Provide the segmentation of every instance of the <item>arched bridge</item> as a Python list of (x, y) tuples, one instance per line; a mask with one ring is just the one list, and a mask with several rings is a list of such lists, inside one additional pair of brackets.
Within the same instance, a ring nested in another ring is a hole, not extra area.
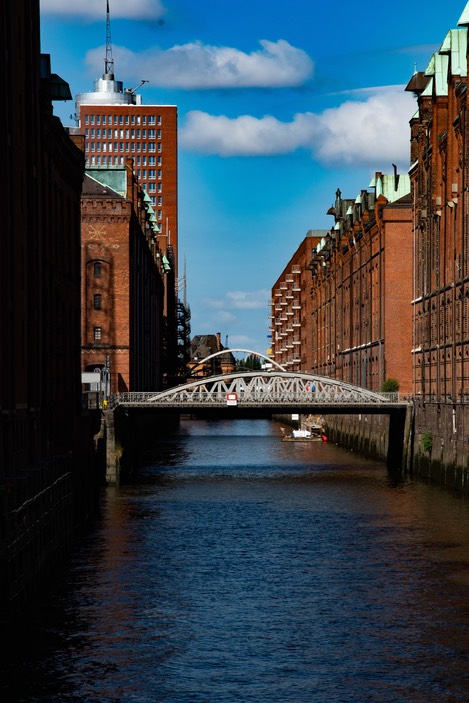
[(205, 409), (222, 410), (228, 408), (257, 409), (275, 414), (288, 412), (313, 414), (320, 413), (392, 413), (405, 408), (407, 404), (397, 393), (377, 393), (340, 381), (321, 376), (304, 373), (272, 370), (264, 371), (239, 372), (203, 378), (160, 392), (135, 392), (116, 394), (110, 398), (110, 408), (124, 407), (164, 409), (186, 412), (194, 412)]

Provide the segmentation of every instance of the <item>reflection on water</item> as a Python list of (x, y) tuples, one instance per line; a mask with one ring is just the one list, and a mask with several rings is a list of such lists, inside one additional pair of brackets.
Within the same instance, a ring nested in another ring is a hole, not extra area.
[(469, 701), (469, 504), (437, 488), (390, 477), (385, 468), (326, 443), (281, 443), (278, 425), (264, 421), (186, 422), (175, 436), (166, 439), (157, 456), (149, 457), (135, 484), (106, 492), (102, 518), (74, 559), (64, 579), (43, 602), (34, 619), (3, 652), (2, 700), (24, 702), (127, 702), (356, 703), (445, 703)]

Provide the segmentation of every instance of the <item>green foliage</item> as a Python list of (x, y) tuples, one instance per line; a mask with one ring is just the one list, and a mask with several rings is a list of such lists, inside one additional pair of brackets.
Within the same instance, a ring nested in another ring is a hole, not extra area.
[(381, 391), (384, 392), (398, 392), (400, 385), (398, 380), (394, 378), (387, 378), (382, 382), (381, 387)]
[(261, 360), (256, 355), (250, 354), (244, 359), (237, 361), (237, 370), (261, 370)]
[(433, 438), (432, 431), (430, 430), (423, 430), (421, 434), (421, 445), (424, 451), (430, 453), (432, 449), (433, 443)]

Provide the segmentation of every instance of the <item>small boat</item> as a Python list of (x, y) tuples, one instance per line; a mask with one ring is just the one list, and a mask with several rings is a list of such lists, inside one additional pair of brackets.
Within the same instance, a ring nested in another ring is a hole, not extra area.
[(283, 436), (281, 440), (283, 442), (306, 442), (321, 441), (326, 442), (327, 438), (323, 431), (316, 431), (310, 432), (306, 430), (295, 430), (289, 435)]

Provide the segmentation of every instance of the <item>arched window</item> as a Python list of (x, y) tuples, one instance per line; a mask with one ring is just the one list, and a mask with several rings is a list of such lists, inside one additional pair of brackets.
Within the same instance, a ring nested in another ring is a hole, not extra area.
[(101, 294), (95, 294), (94, 297), (94, 304), (93, 306), (95, 310), (101, 310), (102, 308), (102, 298)]
[(100, 278), (102, 274), (102, 269), (101, 262), (95, 262), (94, 265), (94, 277), (96, 278)]

